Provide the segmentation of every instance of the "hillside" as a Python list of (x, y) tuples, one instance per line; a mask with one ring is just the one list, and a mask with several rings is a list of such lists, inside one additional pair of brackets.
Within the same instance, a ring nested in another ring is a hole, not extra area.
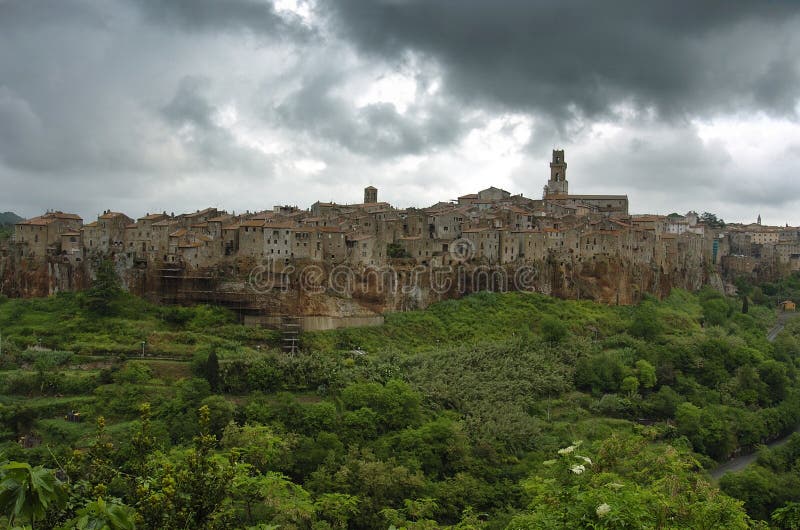
[[(749, 515), (739, 502), (717, 490), (704, 470), (732, 455), (792, 430), (800, 421), (800, 399), (796, 386), (800, 325), (793, 320), (772, 344), (764, 337), (776, 318), (772, 308), (752, 302), (744, 315), (740, 301), (706, 290), (696, 294), (676, 290), (664, 301), (647, 299), (637, 307), (607, 306), (525, 293), (482, 293), (432, 305), (429, 309), (388, 315), (384, 326), (303, 334), (301, 352), (290, 356), (277, 349), (281, 338), (272, 331), (238, 326), (227, 311), (201, 306), (190, 308), (157, 307), (107, 286), (86, 292), (33, 300), (0, 300), (0, 329), (4, 333), (0, 386), (4, 459), (57, 469), (72, 502), (55, 502), (38, 520), (53, 525), (77, 520), (79, 506), (95, 507), (101, 496), (142, 528), (223, 528), (280, 525), (287, 528), (481, 528), (752, 527), (751, 517), (770, 516), (761, 504)], [(800, 492), (785, 485), (781, 502), (798, 499)], [(64, 420), (70, 410), (79, 411), (79, 423)], [(791, 286), (772, 285), (765, 291), (782, 293)]]
[(0, 226), (12, 226), (16, 223), (25, 220), (19, 216), (12, 212), (0, 212)]

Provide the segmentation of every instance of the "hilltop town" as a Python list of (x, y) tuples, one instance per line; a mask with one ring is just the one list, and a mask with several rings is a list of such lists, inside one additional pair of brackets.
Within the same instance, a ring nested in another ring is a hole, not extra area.
[[(378, 189), (365, 187), (362, 204), (315, 203), (305, 211), (295, 206), (275, 206), (272, 210), (237, 215), (213, 208), (182, 214), (150, 213), (136, 220), (109, 209), (87, 224), (76, 214), (53, 211), (17, 223), (0, 261), (0, 291), (9, 296), (34, 296), (87, 286), (100, 260), (111, 259), (130, 290), (163, 301), (216, 301), (257, 313), (270, 313), (269, 306), (284, 304), (283, 313), (338, 313), (329, 303), (315, 306), (299, 292), (287, 310), (287, 291), (299, 290), (304, 268), (314, 264), (322, 294), (331, 287), (324, 277), (337, 267), (346, 266), (356, 287), (346, 297), (373, 312), (409, 307), (407, 298), (415, 298), (413, 306), (424, 306), (432, 297), (454, 296), (482, 289), (530, 289), (570, 298), (590, 298), (611, 303), (632, 303), (647, 292), (660, 296), (675, 286), (695, 289), (709, 282), (721, 287), (739, 274), (770, 279), (800, 268), (800, 228), (763, 226), (759, 223), (725, 225), (712, 216), (689, 212), (684, 215), (631, 215), (627, 195), (575, 195), (569, 193), (565, 152), (554, 149), (548, 178), (541, 198), (529, 198), (493, 187), (424, 208), (399, 209), (378, 200)], [(385, 282), (407, 281), (410, 275), (455, 275), (454, 266), (469, 272), (458, 288), (432, 289), (430, 281), (396, 294)], [(260, 290), (252, 285), (252, 269), (265, 266), (279, 280)], [(391, 267), (394, 278), (387, 280), (369, 272)], [(519, 278), (520, 266), (535, 266), (526, 281)]]

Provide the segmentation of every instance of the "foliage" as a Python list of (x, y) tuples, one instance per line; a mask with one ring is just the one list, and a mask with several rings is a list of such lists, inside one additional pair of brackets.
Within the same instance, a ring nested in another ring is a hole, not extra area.
[[(57, 468), (69, 486), (67, 503), (53, 502), (37, 522), (48, 527), (109, 524), (109, 512), (123, 512), (140, 528), (435, 528), (646, 527), (737, 528), (749, 524), (741, 504), (708, 484), (699, 462), (707, 466), (793, 430), (800, 421), (800, 393), (796, 389), (800, 352), (800, 323), (791, 321), (773, 344), (764, 338), (776, 314), (754, 300), (747, 314), (739, 312), (737, 302), (709, 289), (696, 294), (676, 290), (664, 300), (647, 299), (635, 307), (610, 307), (583, 301), (562, 301), (531, 293), (483, 293), (435, 304), (426, 310), (389, 314), (384, 326), (302, 334), (303, 351), (290, 356), (271, 346), (281, 343), (278, 332), (236, 325), (229, 311), (208, 307), (156, 307), (120, 291), (106, 315), (88, 310), (85, 293), (0, 303), (0, 325), (12, 346), (0, 365), (0, 449), (10, 459)], [(776, 451), (764, 452), (744, 480), (726, 477), (722, 484), (755, 517), (789, 527), (800, 485), (792, 473), (796, 468), (795, 441)], [(63, 419), (69, 410), (80, 410), (83, 422)], [(143, 339), (149, 356), (139, 358)]]
[(96, 276), (91, 287), (86, 293), (86, 303), (89, 310), (97, 314), (104, 315), (110, 315), (112, 312), (112, 304), (120, 295), (122, 291), (121, 287), (121, 283), (115, 269), (113, 261), (107, 259), (100, 262), (96, 272)]
[(70, 529), (81, 530), (135, 530), (135, 519), (136, 515), (134, 510), (115, 499), (107, 502), (101, 497), (95, 501), (92, 501), (82, 508), (78, 510), (77, 517), (64, 526), (64, 530)]
[(29, 463), (11, 461), (0, 466), (0, 509), (9, 519), (12, 523), (19, 519), (25, 520), (30, 523), (31, 527), (35, 527), (37, 520), (42, 520), (49, 509), (56, 508), (64, 502), (66, 496), (61, 482), (57, 479), (52, 471), (41, 466), (32, 467)]
[(389, 243), (387, 246), (387, 257), (395, 259), (407, 258), (411, 257), (407, 251), (401, 244), (397, 243)]
[(690, 479), (696, 464), (685, 451), (675, 447), (649, 443), (640, 436), (615, 435), (600, 443), (595, 452), (578, 441), (559, 450), (555, 458), (543, 462), (540, 471), (522, 482), (529, 500), (528, 512), (514, 516), (507, 529), (548, 528), (687, 528), (749, 528), (749, 520), (739, 503), (716, 493), (707, 482)]
[(725, 222), (715, 214), (708, 212), (703, 212), (699, 218), (700, 222), (704, 223), (710, 228), (725, 228)]
[(720, 481), (720, 487), (725, 493), (743, 501), (747, 510), (754, 518), (773, 521), (781, 528), (797, 528), (800, 505), (796, 504), (797, 494), (800, 483), (796, 470), (797, 463), (800, 459), (800, 434), (793, 434), (784, 445), (772, 448), (762, 448), (759, 452), (756, 464), (736, 473), (727, 473)]

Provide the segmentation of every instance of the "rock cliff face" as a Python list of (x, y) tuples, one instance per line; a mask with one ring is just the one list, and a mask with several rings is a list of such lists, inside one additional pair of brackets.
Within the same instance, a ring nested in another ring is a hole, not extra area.
[(53, 295), (59, 292), (80, 290), (88, 287), (90, 283), (85, 267), (58, 260), (49, 260), (45, 262), (27, 260), (23, 258), (4, 256), (0, 258), (0, 294), (12, 297), (37, 297)]
[[(719, 272), (699, 264), (694, 267), (665, 270), (653, 265), (640, 265), (615, 257), (598, 257), (588, 260), (552, 257), (544, 261), (490, 266), (467, 263), (438, 268), (422, 267), (410, 261), (396, 260), (389, 266), (378, 269), (311, 264), (287, 266), (280, 270), (269, 269), (241, 260), (232, 260), (212, 269), (195, 270), (167, 269), (157, 263), (131, 267), (120, 264), (117, 269), (123, 284), (130, 292), (159, 303), (211, 303), (225, 305), (245, 316), (322, 316), (355, 318), (384, 313), (424, 308), (435, 301), (456, 298), (478, 291), (533, 291), (567, 299), (587, 299), (609, 304), (635, 304), (646, 293), (660, 298), (668, 295), (672, 288), (695, 290), (709, 283), (721, 289), (723, 282)], [(75, 264), (54, 259), (38, 263), (7, 257), (0, 258), (0, 293), (10, 297), (33, 297), (83, 289), (90, 285), (93, 272), (89, 261)]]

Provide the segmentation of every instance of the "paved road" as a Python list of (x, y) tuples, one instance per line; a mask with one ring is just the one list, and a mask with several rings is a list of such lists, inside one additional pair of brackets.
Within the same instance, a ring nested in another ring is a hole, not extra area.
[[(712, 478), (718, 479), (728, 472), (739, 471), (745, 468), (757, 459), (757, 453), (752, 453), (737, 457), (725, 463), (718, 466), (710, 471)], [(773, 342), (786, 325), (787, 321), (799, 314), (797, 313), (782, 313), (778, 314), (778, 319), (774, 327), (769, 330), (767, 334), (767, 341)], [(790, 435), (784, 437), (767, 444), (768, 447), (776, 447), (786, 443)], [(800, 432), (799, 428), (794, 432)]]
[[(752, 453), (738, 457), (718, 466), (710, 471), (710, 474), (713, 479), (717, 480), (727, 473), (732, 472), (740, 471), (742, 470), (754, 462), (758, 457), (757, 453)], [(771, 448), (778, 447), (787, 443), (791, 434), (765, 445)], [(794, 432), (800, 432), (800, 427), (799, 429)]]
[(767, 341), (773, 342), (777, 336), (784, 328), (787, 321), (798, 313), (787, 313), (783, 312), (779, 313), (778, 320), (773, 328), (768, 331), (767, 336)]

